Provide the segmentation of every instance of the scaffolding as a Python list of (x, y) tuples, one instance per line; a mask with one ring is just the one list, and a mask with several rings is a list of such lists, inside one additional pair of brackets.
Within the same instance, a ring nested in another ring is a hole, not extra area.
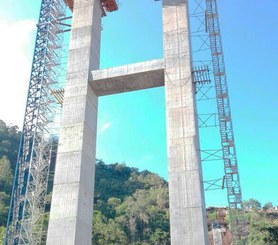
[(4, 245), (27, 244), (41, 244), (43, 237), (44, 216), (50, 167), (53, 155), (53, 147), (57, 140), (59, 125), (59, 114), (61, 114), (61, 106), (57, 102), (51, 91), (63, 88), (63, 54), (64, 44), (63, 34), (70, 25), (65, 22), (67, 21), (65, 3), (61, 0), (42, 0), (40, 12), (32, 66), (24, 120), (14, 181), (8, 218)]
[[(44, 234), (43, 225), (50, 166), (53, 155), (53, 147), (57, 142), (59, 123), (58, 116), (61, 112), (61, 106), (63, 101), (64, 71), (63, 55), (67, 54), (67, 49), (64, 53), (64, 43), (63, 34), (71, 29), (67, 22), (65, 2), (72, 11), (74, 0), (42, 0), (31, 75), (23, 127), (8, 218), (5, 240), (5, 245), (26, 244), (41, 244)], [(196, 86), (196, 97), (198, 110), (204, 108), (199, 102), (211, 103), (217, 111), (198, 114), (199, 128), (218, 128), (220, 132), (220, 141), (219, 148), (201, 149), (202, 162), (213, 161), (224, 161), (224, 177), (204, 181), (205, 190), (222, 189), (227, 189), (231, 228), (235, 245), (246, 236), (242, 211), (242, 200), (231, 115), (227, 83), (216, 0), (192, 0), (191, 20), (191, 36), (193, 48), (192, 54), (193, 80)], [(103, 16), (107, 13), (119, 9), (116, 1), (102, 0)]]
[[(192, 0), (191, 5), (191, 40), (193, 49), (192, 54), (193, 80), (196, 86), (196, 97), (198, 110), (202, 111), (198, 116), (199, 128), (206, 128), (217, 127), (221, 137), (218, 137), (218, 149), (215, 143), (211, 149), (200, 149), (203, 163), (208, 161), (213, 162), (219, 161), (224, 162), (224, 176), (216, 179), (204, 181), (205, 190), (225, 189), (226, 187), (230, 218), (230, 226), (233, 237), (233, 244), (237, 244), (246, 237), (245, 223), (242, 206), (242, 198), (237, 160), (232, 123), (227, 81), (221, 37), (217, 6), (217, 0)], [(218, 110), (205, 113), (202, 113), (206, 108), (214, 108)], [(213, 77), (212, 82), (209, 77)]]
[[(50, 172), (51, 164), (55, 164), (56, 153), (53, 149), (57, 148), (59, 134), (61, 111), (64, 94), (64, 88), (68, 50), (68, 45), (64, 41), (64, 34), (72, 29), (69, 23), (71, 17), (66, 17), (67, 7), (73, 12), (74, 0), (42, 0), (39, 18), (32, 68), (27, 99), (24, 121), (15, 173), (12, 193), (7, 223), (5, 238), (5, 245), (29, 244), (40, 244), (46, 241), (47, 223), (45, 217), (45, 208), (47, 200), (48, 188), (49, 180), (53, 182), (53, 176)], [(112, 12), (118, 10), (118, 3), (114, 0), (102, 0), (103, 16), (106, 16), (106, 12)]]

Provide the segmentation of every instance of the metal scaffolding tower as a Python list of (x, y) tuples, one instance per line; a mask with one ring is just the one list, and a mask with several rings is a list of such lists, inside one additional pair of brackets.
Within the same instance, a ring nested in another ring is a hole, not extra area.
[[(57, 138), (59, 125), (58, 115), (61, 111), (61, 106), (63, 99), (64, 63), (63, 55), (67, 54), (64, 50), (63, 34), (70, 29), (70, 25), (66, 23), (66, 7), (63, 0), (42, 0), (36, 40), (29, 88), (24, 121), (14, 181), (5, 239), (5, 245), (30, 244), (40, 244), (43, 236), (43, 219), (45, 207), (50, 165), (53, 152), (53, 145)], [(216, 0), (193, 0), (189, 2), (191, 6), (191, 25), (193, 81), (196, 85), (196, 98), (199, 112), (206, 107), (199, 102), (205, 102), (218, 110), (213, 112), (200, 113), (198, 116), (200, 128), (218, 128), (220, 132), (220, 139), (219, 148), (201, 149), (202, 161), (224, 161), (224, 177), (204, 181), (205, 190), (224, 189), (224, 183), (227, 190), (231, 227), (235, 245), (246, 235), (243, 216), (241, 192), (231, 115), (226, 75)], [(113, 0), (110, 6), (106, 0), (102, 0), (105, 15), (105, 10), (109, 12), (117, 10), (117, 2)], [(73, 0), (65, 0), (72, 10)]]
[(219, 21), (218, 17), (217, 0), (206, 0), (207, 11), (206, 18), (208, 33), (209, 33), (211, 50), (214, 78), (217, 103), (219, 125), (223, 155), (226, 184), (228, 198), (230, 218), (231, 227), (234, 237), (235, 243), (245, 235), (242, 205), (242, 198), (236, 153), (232, 123), (227, 81), (225, 67)]
[(58, 115), (61, 111), (61, 107), (53, 95), (53, 91), (63, 88), (63, 66), (61, 62), (63, 61), (63, 33), (70, 27), (66, 22), (66, 9), (63, 0), (42, 0), (39, 19), (32, 67), (25, 113), (24, 122), (21, 138), (12, 194), (5, 238), (5, 245), (26, 244), (41, 244), (43, 232), (43, 224), (50, 165), (52, 156), (53, 145), (57, 137), (58, 128), (57, 125)]
[[(217, 112), (204, 113), (198, 115), (199, 121), (199, 127), (203, 128), (218, 127), (220, 133), (219, 148), (206, 150), (201, 148), (202, 162), (209, 161), (217, 161), (221, 160), (224, 164), (224, 177), (203, 182), (208, 185), (207, 189), (224, 189), (224, 185), (227, 190), (227, 195), (230, 218), (230, 226), (233, 237), (233, 244), (237, 244), (246, 237), (245, 223), (242, 206), (242, 198), (237, 160), (232, 123), (228, 89), (220, 29), (217, 6), (217, 0), (194, 0), (191, 3), (192, 12), (191, 10), (191, 35), (193, 50), (192, 54), (193, 60), (193, 78), (196, 85), (196, 97), (198, 109), (203, 112), (205, 108), (217, 107)], [(211, 75), (214, 81), (209, 80)]]

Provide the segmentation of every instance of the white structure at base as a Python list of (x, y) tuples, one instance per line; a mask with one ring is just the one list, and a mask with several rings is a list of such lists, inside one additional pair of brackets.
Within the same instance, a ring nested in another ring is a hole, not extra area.
[(214, 228), (212, 229), (213, 239), (213, 245), (222, 245), (222, 229), (220, 228)]

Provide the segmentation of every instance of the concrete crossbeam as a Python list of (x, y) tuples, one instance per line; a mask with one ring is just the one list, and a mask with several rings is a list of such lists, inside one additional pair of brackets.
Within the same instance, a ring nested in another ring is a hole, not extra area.
[(164, 59), (144, 62), (117, 67), (99, 70), (101, 21), (102, 9), (100, 0), (75, 0), (67, 75), (67, 83), (64, 96), (62, 126), (57, 158), (47, 241), (47, 245), (91, 245), (95, 165), (98, 101), (99, 96), (125, 92), (161, 86), (165, 85), (168, 159), (170, 215), (171, 245), (208, 245), (205, 205), (203, 185), (202, 168), (200, 164), (200, 151), (195, 100), (195, 91), (192, 79), (188, 13), (188, 0), (163, 0), (163, 23)]
[(163, 58), (159, 60), (155, 60), (143, 62), (116, 67), (109, 68), (100, 70), (96, 70), (91, 72), (91, 78), (89, 82), (91, 86), (95, 92), (98, 96), (108, 95), (139, 90), (157, 87), (164, 86), (164, 63)]

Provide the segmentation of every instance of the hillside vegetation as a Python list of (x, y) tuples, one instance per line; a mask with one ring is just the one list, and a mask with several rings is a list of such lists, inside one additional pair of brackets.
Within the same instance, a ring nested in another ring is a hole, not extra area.
[[(142, 245), (146, 244), (159, 245), (170, 245), (169, 220), (168, 186), (166, 181), (156, 174), (146, 171), (140, 171), (136, 168), (131, 168), (123, 164), (118, 163), (107, 165), (102, 160), (96, 160), (96, 169), (94, 205), (93, 217), (94, 215), (92, 238), (93, 244), (98, 245)], [(4, 122), (0, 120), (0, 245), (2, 245), (11, 193), (13, 175), (17, 156), (17, 150), (20, 137), (20, 133), (17, 127), (13, 126), (7, 126)], [(251, 245), (265, 245), (269, 244), (273, 245), (278, 244), (278, 227), (276, 213), (272, 211), (272, 203), (267, 203), (263, 208), (258, 201), (251, 199), (245, 202), (248, 230), (250, 234), (248, 240), (242, 244)], [(225, 230), (225, 234), (223, 234), (224, 244), (231, 244), (229, 233), (229, 216), (227, 211), (224, 207), (224, 215), (220, 217), (216, 208), (207, 209), (209, 230), (211, 230), (212, 222), (218, 220), (220, 224)], [(45, 216), (47, 221), (50, 203), (48, 203)]]

